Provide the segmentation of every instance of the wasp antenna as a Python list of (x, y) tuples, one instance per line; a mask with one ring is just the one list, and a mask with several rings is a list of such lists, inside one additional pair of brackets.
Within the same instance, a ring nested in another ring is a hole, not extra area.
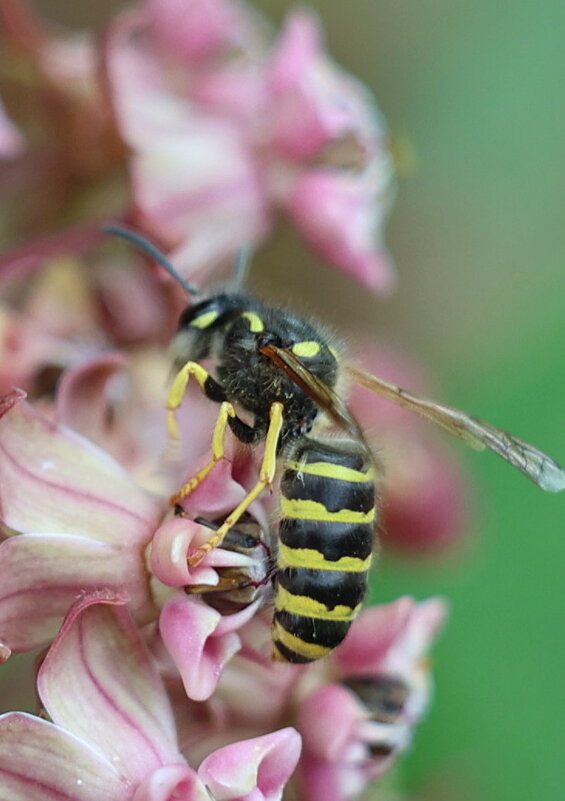
[(252, 254), (251, 245), (243, 245), (238, 251), (236, 259), (235, 278), (235, 283), (238, 288), (242, 287), (246, 283), (246, 279), (249, 272)]
[(182, 277), (167, 258), (164, 253), (148, 240), (140, 234), (125, 227), (114, 225), (103, 226), (103, 232), (120, 237), (130, 242), (135, 245), (151, 257), (161, 266), (190, 294), (197, 296), (201, 294), (197, 287)]

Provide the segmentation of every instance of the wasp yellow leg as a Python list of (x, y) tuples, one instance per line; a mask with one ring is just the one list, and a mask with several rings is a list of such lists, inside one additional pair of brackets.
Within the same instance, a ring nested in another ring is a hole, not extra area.
[(229, 418), (237, 416), (233, 406), (230, 402), (224, 401), (221, 405), (214, 429), (212, 441), (212, 459), (192, 478), (178, 491), (170, 497), (170, 504), (174, 506), (179, 504), (191, 493), (198, 487), (220, 461), (224, 458), (225, 450), (224, 439), (225, 441), (225, 433)]
[(188, 561), (190, 566), (195, 566), (201, 563), (209, 551), (220, 545), (226, 535), (236, 524), (249, 507), (262, 493), (266, 488), (271, 486), (276, 472), (277, 449), (283, 422), (283, 404), (275, 401), (270, 408), (270, 420), (265, 443), (265, 448), (259, 476), (259, 481), (217, 530), (212, 537), (190, 556)]
[(190, 376), (194, 376), (202, 390), (206, 395), (206, 383), (210, 378), (209, 374), (201, 365), (196, 362), (187, 362), (178, 372), (172, 384), (167, 401), (168, 419), (168, 427), (169, 437), (173, 440), (178, 440), (180, 435), (176, 412), (180, 406), (187, 392)]

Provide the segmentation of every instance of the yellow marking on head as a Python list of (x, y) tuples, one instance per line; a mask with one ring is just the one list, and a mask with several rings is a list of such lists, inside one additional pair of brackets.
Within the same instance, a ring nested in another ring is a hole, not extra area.
[[(321, 658), (329, 653), (334, 649), (324, 646), (306, 642), (287, 631), (282, 627), (278, 621), (274, 621), (272, 630), (273, 640), (278, 640), (289, 649), (301, 656), (313, 661)], [(272, 657), (277, 661), (289, 661), (279, 652), (280, 656), (275, 653)], [(275, 651), (276, 649), (276, 641), (275, 643)]]
[(349, 556), (344, 556), (334, 561), (327, 560), (322, 552), (307, 548), (292, 548), (279, 542), (277, 562), (279, 569), (292, 568), (302, 568), (314, 570), (339, 571), (355, 573), (367, 572), (371, 567), (372, 554), (365, 559)]
[(374, 522), (375, 516), (375, 507), (367, 512), (362, 512), (345, 509), (341, 509), (337, 511), (331, 512), (321, 503), (316, 501), (301, 499), (289, 499), (283, 496), (281, 498), (281, 515), (286, 518), (318, 521), (325, 522), (335, 522), (355, 524), (362, 524)]
[(275, 598), (275, 606), (276, 610), (297, 614), (306, 617), (333, 621), (348, 622), (354, 619), (361, 609), (361, 604), (354, 608), (340, 604), (336, 605), (333, 609), (329, 609), (326, 605), (306, 596), (300, 596), (289, 593), (284, 587), (278, 586)]
[(304, 358), (312, 358), (320, 354), (321, 346), (319, 342), (313, 340), (311, 341), (304, 341), (296, 343), (292, 346), (292, 351), (296, 356)]
[(336, 479), (348, 482), (358, 482), (369, 483), (375, 481), (375, 470), (371, 467), (365, 472), (327, 462), (313, 462), (309, 463), (294, 461), (290, 461), (286, 464), (286, 468), (304, 474)]
[(331, 354), (338, 363), (339, 363), (340, 359), (340, 355), (338, 351), (332, 346), (328, 346), (328, 348)]
[(264, 324), (262, 319), (254, 312), (247, 311), (242, 313), (242, 316), (248, 320), (251, 333), (258, 333), (264, 331)]
[(189, 327), (195, 327), (201, 329), (207, 328), (209, 326), (218, 318), (219, 314), (219, 310), (212, 310), (199, 315), (189, 323)]

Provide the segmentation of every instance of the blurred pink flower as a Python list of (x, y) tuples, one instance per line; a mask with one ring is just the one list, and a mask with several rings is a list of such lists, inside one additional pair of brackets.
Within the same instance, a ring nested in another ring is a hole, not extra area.
[(290, 16), (278, 42), (270, 46), (259, 18), (244, 6), (222, 0), (192, 0), (188, 7), (189, 20), (180, 18), (178, 0), (161, 0), (119, 17), (109, 30), (105, 64), (119, 132), (131, 151), (130, 164), (134, 198), (141, 223), (173, 250), (172, 259), (185, 275), (196, 276), (213, 270), (245, 244), (255, 244), (266, 236), (275, 209), (284, 209), (294, 220), (310, 244), (324, 258), (374, 290), (388, 291), (395, 275), (380, 239), (382, 222), (389, 205), (392, 170), (382, 121), (369, 94), (362, 85), (335, 65), (324, 53), (318, 21), (304, 11)]
[[(413, 413), (377, 396), (359, 385), (350, 390), (349, 404), (383, 463), (383, 475), (381, 481), (381, 545), (419, 556), (433, 555), (460, 542), (469, 526), (470, 510), (469, 483), (463, 472), (461, 463), (452, 450), (447, 436)], [(420, 392), (428, 397), (437, 397), (438, 392), (429, 391), (430, 377), (403, 354), (382, 344), (372, 343), (359, 347), (356, 362), (369, 371), (407, 389)]]
[(119, 596), (102, 595), (85, 598), (73, 607), (42, 665), (38, 677), (39, 696), (51, 722), (21, 713), (8, 713), (0, 718), (0, 774), (2, 786), (13, 801), (32, 801), (50, 796), (77, 801), (170, 801), (181, 798), (185, 801), (209, 801), (210, 795), (220, 801), (278, 801), (300, 755), (300, 736), (290, 727), (217, 750), (204, 760), (196, 772), (188, 765), (179, 749), (172, 710), (162, 683), (148, 653)]

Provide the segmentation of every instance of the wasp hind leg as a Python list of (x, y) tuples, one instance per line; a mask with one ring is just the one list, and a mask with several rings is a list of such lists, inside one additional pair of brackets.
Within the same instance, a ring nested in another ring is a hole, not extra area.
[(266, 489), (271, 486), (276, 472), (277, 452), (283, 421), (283, 404), (275, 401), (270, 408), (270, 418), (265, 443), (265, 448), (258, 481), (254, 487), (245, 497), (232, 513), (228, 516), (210, 539), (201, 546), (188, 559), (189, 565), (194, 567), (201, 563), (209, 552), (220, 545), (227, 534), (236, 524), (249, 507), (262, 493)]

